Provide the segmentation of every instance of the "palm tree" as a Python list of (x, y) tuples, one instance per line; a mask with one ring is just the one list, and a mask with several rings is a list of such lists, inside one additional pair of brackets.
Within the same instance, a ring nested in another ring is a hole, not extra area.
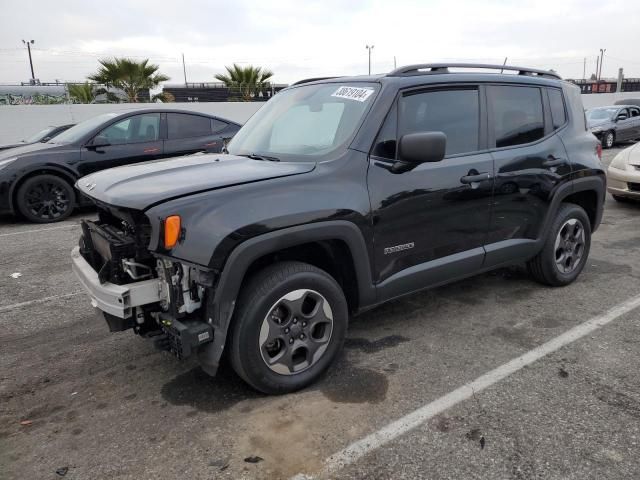
[(141, 90), (146, 89), (151, 89), (157, 87), (161, 82), (169, 80), (168, 76), (158, 73), (159, 68), (158, 65), (149, 64), (148, 58), (140, 62), (125, 58), (113, 58), (113, 60), (105, 59), (98, 61), (102, 65), (96, 73), (88, 77), (91, 80), (104, 85), (122, 90), (127, 96), (129, 102), (135, 103), (139, 101), (138, 96)]
[(78, 103), (87, 104), (95, 103), (97, 93), (95, 85), (88, 82), (83, 83), (85, 84), (68, 84), (67, 88), (69, 96), (74, 103)]
[(175, 96), (169, 92), (167, 92), (163, 91), (163, 92), (156, 94), (151, 97), (151, 102), (169, 103), (174, 102), (175, 102)]
[(225, 67), (228, 73), (224, 74), (216, 74), (215, 78), (221, 81), (233, 92), (234, 90), (238, 92), (242, 101), (251, 101), (257, 94), (262, 89), (269, 86), (269, 79), (274, 75), (272, 71), (258, 67), (250, 66), (242, 67), (234, 63), (232, 67)]
[[(122, 100), (114, 93), (109, 91), (103, 87), (99, 87), (95, 84), (86, 82), (83, 84), (67, 84), (68, 95), (74, 103), (90, 104), (95, 103), (118, 103)], [(105, 96), (101, 99), (99, 96)]]

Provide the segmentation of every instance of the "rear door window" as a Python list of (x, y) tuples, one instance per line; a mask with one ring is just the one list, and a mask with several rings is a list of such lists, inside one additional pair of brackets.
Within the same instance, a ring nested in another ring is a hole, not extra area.
[(217, 133), (220, 132), (225, 129), (228, 125), (227, 123), (217, 119), (211, 119), (211, 128), (213, 133)]
[(174, 139), (187, 138), (210, 135), (212, 132), (212, 126), (211, 119), (203, 116), (178, 113), (167, 113), (168, 129), (168, 139)]
[(508, 86), (489, 86), (487, 89), (489, 110), (492, 114), (490, 129), (493, 128), (493, 137), (497, 148), (515, 146), (533, 142), (544, 137), (544, 119), (541, 92), (540, 88), (534, 87)]

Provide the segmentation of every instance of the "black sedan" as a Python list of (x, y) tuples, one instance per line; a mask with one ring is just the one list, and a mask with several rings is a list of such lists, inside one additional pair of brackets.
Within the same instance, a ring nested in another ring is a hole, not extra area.
[(49, 141), (61, 133), (75, 125), (73, 124), (67, 124), (69, 125), (55, 126), (50, 126), (23, 140), (19, 142), (10, 144), (0, 144), (0, 151), (21, 146), (29, 145), (40, 142), (45, 143)]
[(617, 142), (640, 139), (640, 107), (632, 105), (615, 105), (611, 106), (593, 108), (586, 111), (587, 124), (590, 131), (601, 141), (603, 148), (611, 148)]
[(147, 109), (121, 113), (103, 114), (78, 124), (57, 136), (47, 143), (37, 143), (0, 152), (0, 214), (19, 213), (31, 222), (44, 223), (59, 221), (70, 215), (76, 205), (82, 204), (87, 201), (72, 187), (78, 178), (100, 170), (140, 162), (201, 152), (221, 152), (225, 142), (239, 130), (240, 125), (231, 121), (196, 112), (176, 110)]

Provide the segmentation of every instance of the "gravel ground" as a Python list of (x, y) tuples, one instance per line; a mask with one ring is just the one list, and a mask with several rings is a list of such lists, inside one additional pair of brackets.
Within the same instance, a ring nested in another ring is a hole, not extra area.
[[(267, 397), (250, 390), (224, 365), (216, 378), (207, 378), (193, 362), (179, 362), (128, 331), (110, 335), (103, 320), (98, 319), (70, 270), (69, 254), (79, 235), (78, 221), (93, 214), (85, 211), (60, 224), (40, 226), (1, 219), (0, 232), (0, 479), (44, 479), (287, 478), (299, 472), (313, 473), (322, 467), (324, 459), (347, 445), (639, 293), (640, 277), (640, 204), (617, 204), (608, 196), (603, 224), (594, 237), (589, 263), (577, 283), (562, 289), (544, 288), (531, 281), (519, 265), (391, 302), (353, 320), (341, 359), (317, 385), (291, 396)], [(340, 471), (335, 478), (406, 478), (621, 479), (640, 478), (640, 357), (640, 311), (635, 311), (520, 371)], [(617, 152), (605, 151), (605, 164)], [(251, 456), (262, 458), (255, 464), (244, 460)]]

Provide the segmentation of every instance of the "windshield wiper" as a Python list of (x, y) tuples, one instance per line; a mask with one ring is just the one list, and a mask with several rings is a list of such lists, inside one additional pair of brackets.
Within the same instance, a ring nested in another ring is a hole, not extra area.
[(252, 153), (250, 154), (239, 155), (252, 159), (266, 161), (278, 162), (281, 160), (280, 159), (276, 157), (259, 154)]

